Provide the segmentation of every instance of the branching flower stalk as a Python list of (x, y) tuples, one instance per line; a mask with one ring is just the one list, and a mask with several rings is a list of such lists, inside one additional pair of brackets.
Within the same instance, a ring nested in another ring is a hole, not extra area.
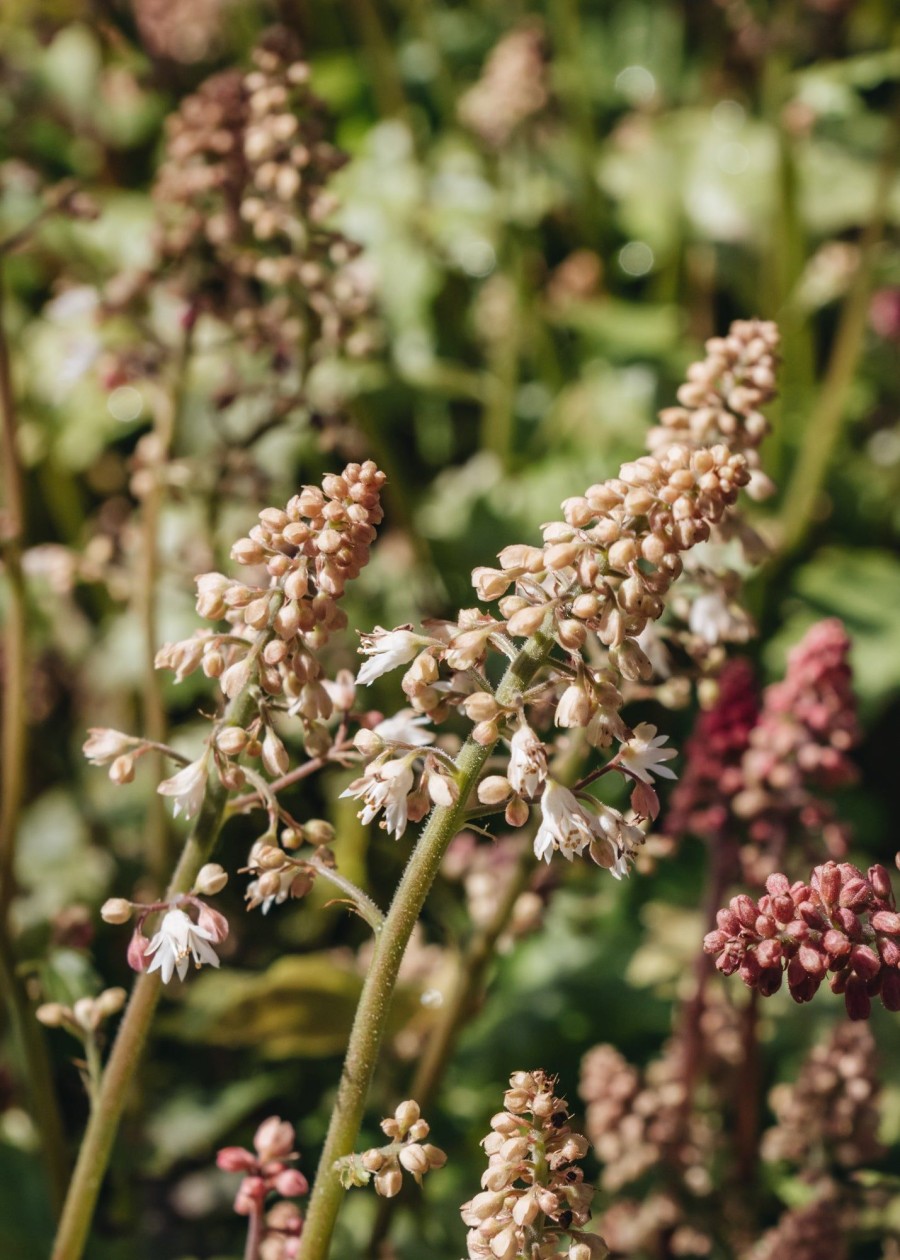
[[(377, 943), (356, 1016), (301, 1243), (300, 1260), (326, 1260), (342, 1195), (336, 1166), (353, 1152), (402, 956), (444, 854), (467, 817), (470, 800), (503, 812), (510, 827), (524, 824), (532, 802), (540, 802), (542, 821), (533, 845), (537, 857), (549, 861), (557, 850), (569, 861), (584, 851), (619, 879), (645, 836), (638, 824), (659, 810), (652, 776), (675, 777), (665, 764), (674, 753), (647, 723), (630, 730), (619, 714), (629, 683), (649, 679), (653, 667), (636, 640), (663, 612), (666, 593), (682, 571), (681, 556), (722, 522), (752, 477), (741, 447), (754, 453), (766, 426), (756, 407), (771, 398), (777, 333), (772, 325), (751, 322), (734, 326), (730, 337), (709, 343), (707, 360), (693, 369), (682, 399), (683, 440), (660, 441), (656, 453), (624, 466), (619, 476), (563, 503), (565, 520), (544, 526), (544, 547), (510, 546), (500, 554), (500, 569), (476, 568), (472, 580), (483, 601), (499, 600), (502, 621), (474, 609), (462, 611), (457, 622), (429, 625), (422, 634), (405, 627), (364, 636), (362, 649), (368, 658), (357, 681), (366, 684), (400, 665), (408, 665), (402, 688), (415, 709), (439, 722), (454, 706), (462, 709), (475, 726), (450, 771), (426, 767), (417, 793), (411, 768), (421, 749), (396, 758), (379, 741), (357, 743), (373, 760), (348, 792), (364, 801), (360, 815), (366, 823), (383, 809), (385, 829), (401, 836), (417, 794), (436, 804), (398, 887)], [(605, 750), (617, 740), (619, 751), (572, 792), (549, 776), (547, 749), (528, 721), (526, 710), (554, 705), (557, 725), (586, 731), (589, 744)], [(609, 770), (616, 770), (632, 782), (633, 822), (584, 792), (587, 784)], [(491, 648), (512, 658), (496, 691), (492, 690), (483, 665)], [(596, 669), (581, 656), (591, 632), (606, 650), (605, 667)], [(503, 738), (511, 751), (505, 773), (481, 776)], [(690, 409), (702, 410), (702, 428), (726, 439), (710, 446), (695, 438)], [(448, 681), (441, 680), (441, 664), (453, 671)]]
[[(235, 759), (242, 754), (259, 756), (271, 775), (287, 770), (287, 752), (270, 723), (274, 704), (295, 706), (311, 741), (322, 735), (318, 716), (331, 710), (314, 652), (347, 617), (337, 605), (346, 585), (368, 560), (368, 548), (381, 517), (379, 494), (384, 478), (372, 464), (349, 465), (340, 476), (326, 477), (323, 489), (307, 486), (282, 509), (265, 509), (250, 536), (236, 542), (232, 557), (244, 565), (264, 566), (268, 585), (256, 588), (215, 573), (198, 578), (198, 612), (213, 619), (227, 617), (232, 629), (225, 635), (202, 630), (191, 639), (163, 647), (156, 662), (174, 670), (179, 678), (202, 665), (229, 699), (223, 718), (214, 728), (202, 755), (159, 785), (159, 793), (173, 797), (174, 812), (196, 818), (162, 903), (144, 910), (129, 946), (128, 961), (141, 974), (135, 985), (100, 1084), (69, 1189), (52, 1260), (78, 1260), (83, 1255), (92, 1218), (120, 1120), (160, 994), (160, 972), (167, 981), (192, 950), (196, 961), (214, 961), (208, 944), (228, 930), (219, 912), (207, 912), (215, 932), (191, 920), (182, 907), (198, 900), (190, 895), (214, 848), (224, 820), (229, 791), (242, 789), (248, 778)], [(134, 773), (134, 740), (115, 731), (92, 731), (85, 750), (95, 763), (108, 764), (114, 782), (128, 782)], [(143, 918), (166, 905), (169, 909), (152, 943), (142, 933)], [(110, 922), (126, 922), (133, 912), (129, 901), (115, 899), (103, 909)]]

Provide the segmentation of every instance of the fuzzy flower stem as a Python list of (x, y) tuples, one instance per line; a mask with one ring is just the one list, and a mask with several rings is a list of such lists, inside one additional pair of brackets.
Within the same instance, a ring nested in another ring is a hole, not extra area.
[[(514, 874), (490, 921), (474, 933), (461, 959), (450, 997), (441, 1010), (440, 1016), (426, 1044), (409, 1092), (425, 1111), (437, 1092), (461, 1031), (477, 1010), (490, 964), (496, 956), (495, 949), (498, 940), (508, 925), (518, 898), (527, 890), (537, 863), (529, 843), (524, 847)], [(366, 1255), (377, 1258), (381, 1253), (381, 1245), (387, 1236), (397, 1199), (385, 1198), (380, 1200)]]
[(253, 1209), (248, 1219), (248, 1229), (244, 1253), (244, 1260), (259, 1260), (259, 1250), (263, 1239), (264, 1227), (264, 1204), (256, 1204)]
[[(380, 933), (354, 1021), (337, 1096), (302, 1235), (299, 1260), (326, 1260), (343, 1192), (334, 1162), (352, 1153), (356, 1143), (400, 965), (410, 937), (447, 848), (463, 823), (466, 802), (495, 744), (482, 746), (469, 738), (455, 761), (460, 794), (456, 804), (434, 809), (409, 860)], [(554, 641), (542, 630), (527, 642), (507, 670), (496, 692), (499, 705), (508, 706), (525, 690), (550, 653)]]
[(14, 892), (15, 848), (25, 790), (27, 746), (27, 623), (26, 594), (22, 560), (25, 526), (23, 478), (17, 443), (17, 416), (8, 345), (3, 318), (3, 277), (0, 271), (0, 472), (2, 476), (2, 503), (5, 519), (0, 541), (7, 590), (4, 613), (3, 644), (4, 677), (0, 705), (0, 778), (4, 787), (0, 796), (0, 977), (9, 1015), (21, 1052), (21, 1060), (40, 1129), (51, 1202), (58, 1209), (63, 1197), (66, 1173), (65, 1142), (48, 1053), (16, 967), (15, 954), (9, 931), (9, 912)]
[(344, 893), (345, 899), (351, 902), (356, 911), (369, 925), (377, 936), (384, 926), (385, 916), (373, 900), (355, 884), (326, 863), (315, 857), (304, 858), (305, 864), (316, 871), (319, 877), (329, 882)]
[[(159, 781), (165, 776), (163, 757), (159, 750), (166, 738), (167, 720), (160, 676), (155, 660), (159, 638), (157, 590), (160, 572), (160, 521), (165, 498), (161, 464), (168, 456), (173, 434), (178, 421), (190, 357), (192, 337), (190, 329), (185, 332), (174, 369), (171, 387), (163, 390), (154, 410), (153, 434), (157, 448), (158, 465), (150, 469), (152, 481), (143, 497), (141, 516), (141, 574), (136, 586), (135, 600), (143, 641), (143, 673), (142, 686), (143, 728), (149, 736), (147, 743), (153, 750), (152, 756), (154, 776)], [(158, 889), (162, 889), (172, 861), (172, 838), (163, 798), (155, 794), (148, 803), (145, 830), (145, 844), (151, 876)]]
[[(161, 989), (160, 973), (142, 973), (135, 983), (105, 1069), (78, 1156), (50, 1260), (79, 1260), (83, 1256), (98, 1196), (112, 1152), (114, 1140), (148, 1034)], [(227, 790), (215, 775), (210, 775), (201, 808), (167, 889), (166, 901), (191, 889), (200, 870), (209, 859), (218, 838), (225, 813)], [(229, 703), (224, 720), (226, 725), (245, 726), (258, 707), (250, 682)], [(247, 659), (254, 663), (272, 634), (267, 629), (259, 635)]]

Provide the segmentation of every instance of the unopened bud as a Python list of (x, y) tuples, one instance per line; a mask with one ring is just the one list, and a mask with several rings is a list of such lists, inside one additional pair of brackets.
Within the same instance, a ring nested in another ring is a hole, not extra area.
[(228, 875), (221, 865), (214, 863), (207, 863), (200, 870), (195, 881), (193, 891), (202, 896), (211, 896), (216, 894), (224, 888), (228, 881)]
[(480, 802), (487, 805), (501, 804), (508, 799), (512, 791), (510, 783), (503, 775), (488, 776), (479, 783), (477, 790), (477, 797)]
[(123, 898), (110, 898), (105, 901), (100, 910), (101, 918), (106, 922), (112, 924), (122, 924), (129, 921), (133, 912), (133, 903)]

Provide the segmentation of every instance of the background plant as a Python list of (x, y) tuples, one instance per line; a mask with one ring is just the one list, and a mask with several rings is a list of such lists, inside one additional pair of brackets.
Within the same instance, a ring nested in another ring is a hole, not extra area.
[[(191, 578), (226, 566), (225, 552), (261, 510), (353, 462), (373, 458), (387, 473), (385, 529), (373, 560), (345, 601), (349, 625), (365, 629), (451, 615), (472, 601), (468, 572), (557, 515), (558, 504), (635, 456), (701, 343), (737, 315), (777, 317), (783, 333), (783, 389), (762, 463), (779, 489), (762, 526), (777, 554), (749, 591), (761, 638), (742, 647), (765, 682), (783, 677), (785, 650), (822, 616), (840, 616), (848, 632), (860, 708), (859, 785), (840, 788), (837, 817), (853, 826), (851, 861), (891, 863), (892, 734), (896, 720), (896, 311), (893, 12), (889, 4), (681, 7), (658, 4), (530, 7), (514, 17), (487, 7), (313, 6), (290, 21), (334, 122), (318, 124), (352, 159), (332, 180), (342, 208), (328, 228), (364, 245), (361, 259), (323, 259), (337, 274), (350, 263), (380, 312), (351, 354), (309, 356), (261, 337), (280, 237), (256, 242), (270, 266), (248, 283), (251, 316), (231, 325), (209, 276), (222, 259), (175, 249), (176, 268), (156, 269), (169, 205), (150, 198), (187, 105), (215, 73), (253, 75), (252, 52), (272, 13), (207, 5), (182, 24), (160, 2), (98, 15), (17, 7), (4, 15), (4, 115), (2, 185), (4, 324), (19, 460), (4, 459), (4, 701), (11, 730), (28, 707), (27, 777), (4, 762), (4, 835), (21, 822), (3, 989), (20, 996), (9, 1015), (3, 1121), (4, 1245), (14, 1254), (46, 1251), (45, 1186), (63, 1182), (65, 1167), (41, 1171), (36, 1126), (54, 1126), (28, 1095), (28, 1003), (74, 1004), (129, 981), (119, 928), (101, 925), (97, 909), (112, 894), (153, 902), (179, 838), (153, 789), (169, 771), (147, 751), (127, 792), (81, 762), (87, 726), (141, 733), (193, 756), (207, 732), (199, 674), (174, 687), (149, 666), (158, 647), (192, 634)], [(698, 904), (704, 853), (688, 838), (675, 859), (620, 887), (595, 870), (522, 872), (508, 840), (467, 864), (463, 842), (440, 878), (408, 961), (368, 1128), (409, 1095), (421, 1103), (449, 1165), (427, 1179), (428, 1212), (403, 1193), (391, 1227), (399, 1254), (460, 1254), (459, 1204), (474, 1194), (481, 1166), (474, 1148), (512, 1070), (544, 1066), (571, 1100), (584, 1048), (608, 1036), (636, 1069), (657, 1057), (705, 926)], [(102, 1205), (92, 1253), (236, 1254), (243, 1243), (230, 1208), (234, 1184), (210, 1171), (217, 1145), (249, 1141), (256, 1123), (274, 1111), (296, 1122), (305, 1171), (313, 1169), (364, 964), (352, 956), (368, 934), (319, 879), (302, 904), (242, 920), (240, 880), (224, 891), (236, 963), (191, 985), (167, 1010)], [(357, 823), (348, 769), (297, 786), (284, 804), (299, 823), (322, 819), (340, 834), (339, 865), (385, 905), (403, 857), (390, 839)], [(839, 1004), (823, 995), (801, 1013), (772, 997), (764, 1009), (759, 1096), (797, 1067)], [(81, 1132), (87, 1103), (64, 1028), (45, 1039), (69, 1140)], [(638, 713), (684, 750), (697, 694), (676, 683), (664, 698), (690, 706), (665, 716), (649, 695)], [(357, 1192), (346, 1204), (337, 1251), (351, 1255), (371, 1233), (372, 1197)], [(783, 1168), (762, 1188), (754, 1229), (774, 1224), (791, 1191)], [(228, 851), (248, 853), (264, 814), (232, 820)], [(456, 1057), (442, 1041), (422, 1050), (450, 1007), (459, 1011)], [(883, 1062), (882, 1142), (891, 1147), (895, 1083)], [(715, 674), (722, 654), (694, 625), (700, 674)], [(332, 645), (329, 672), (358, 665), (350, 638)], [(393, 703), (389, 680), (374, 684), (372, 705)], [(70, 202), (69, 177), (102, 211)], [(416, 1065), (435, 1102), (408, 1083)]]

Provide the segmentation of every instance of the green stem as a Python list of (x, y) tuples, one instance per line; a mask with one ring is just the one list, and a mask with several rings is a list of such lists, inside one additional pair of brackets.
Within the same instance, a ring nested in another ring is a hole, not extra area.
[[(352, 1153), (358, 1135), (400, 965), (409, 940), (447, 848), (463, 823), (467, 800), (494, 745), (482, 746), (469, 739), (461, 750), (456, 763), (460, 794), (456, 805), (434, 809), (409, 860), (380, 933), (353, 1024), (337, 1096), (320, 1161), (301, 1240), (299, 1260), (326, 1260), (343, 1192), (334, 1162)], [(508, 668), (496, 694), (499, 704), (508, 705), (521, 695), (551, 651), (554, 641), (541, 631), (526, 643)]]
[(3, 636), (3, 684), (0, 702), (0, 777), (3, 786), (0, 795), (0, 976), (10, 1019), (20, 1050), (21, 1069), (26, 1078), (34, 1115), (40, 1132), (51, 1203), (56, 1212), (62, 1204), (67, 1170), (64, 1134), (49, 1057), (40, 1026), (35, 1021), (31, 1005), (15, 966), (15, 952), (10, 933), (9, 913), (15, 890), (15, 853), (25, 789), (28, 734), (26, 690), (28, 669), (26, 592), (22, 561), (25, 532), (25, 499), (17, 436), (17, 414), (3, 308), (3, 276), (0, 270), (0, 456), (4, 518), (1, 541), (7, 590)]
[[(529, 885), (536, 862), (529, 843), (523, 850), (513, 875), (489, 922), (474, 933), (460, 960), (452, 991), (429, 1037), (409, 1091), (409, 1097), (416, 1100), (424, 1113), (435, 1095), (446, 1070), (460, 1033), (478, 1009), (484, 988), (487, 971), (494, 957), (497, 942), (508, 925), (517, 901)], [(381, 1255), (381, 1245), (387, 1236), (394, 1210), (398, 1204), (397, 1198), (380, 1199), (366, 1255), (377, 1257)]]
[(900, 112), (899, 108), (894, 114), (889, 139), (879, 170), (873, 209), (861, 239), (859, 266), (845, 303), (822, 386), (806, 427), (804, 441), (785, 496), (782, 520), (783, 539), (780, 550), (784, 556), (801, 546), (814, 520), (819, 497), (846, 414), (846, 403), (862, 348), (867, 318), (876, 251), (884, 233), (888, 200), (895, 173), (900, 132)]
[[(111, 1051), (79, 1152), (50, 1260), (81, 1260), (100, 1190), (111, 1156), (113, 1144), (161, 991), (159, 972), (141, 974), (135, 984)], [(201, 809), (165, 894), (168, 900), (191, 889), (202, 866), (209, 860), (221, 829), (228, 792), (213, 773), (209, 781)], [(250, 683), (229, 703), (224, 720), (227, 725), (245, 726), (257, 709)], [(271, 633), (265, 630), (258, 638), (250, 655), (255, 661)]]

